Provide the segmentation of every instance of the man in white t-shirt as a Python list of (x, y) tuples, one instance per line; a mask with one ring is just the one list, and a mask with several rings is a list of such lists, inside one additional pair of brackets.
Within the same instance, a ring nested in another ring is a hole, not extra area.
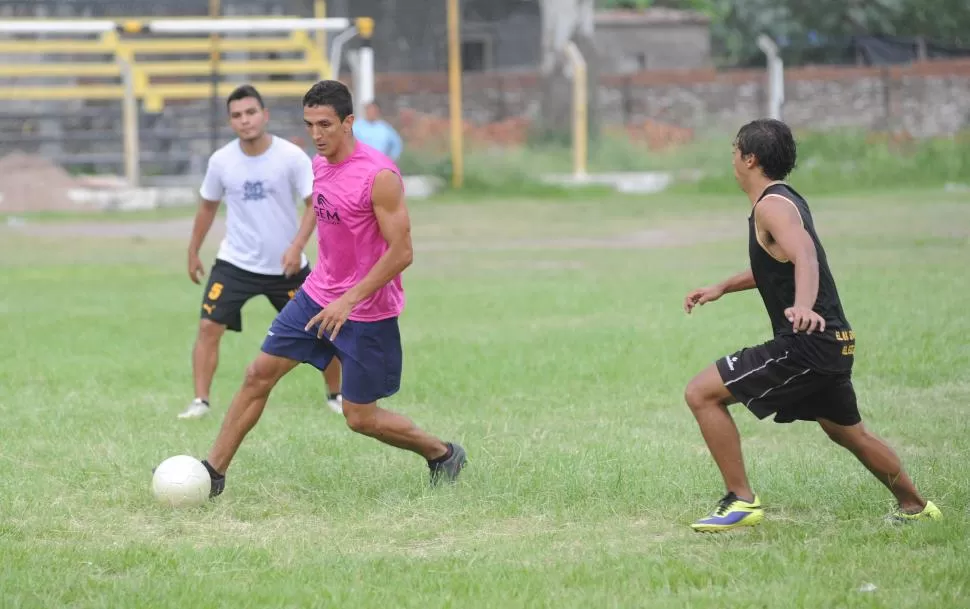
[[(232, 92), (227, 100), (230, 125), (238, 137), (211, 155), (200, 191), (202, 201), (196, 215), (188, 252), (189, 277), (198, 285), (205, 272), (198, 253), (215, 217), (220, 201), (225, 200), (227, 205), (226, 235), (221, 244), (204, 292), (199, 330), (193, 352), (193, 373), (196, 397), (179, 417), (185, 419), (202, 417), (210, 411), (209, 393), (218, 362), (219, 344), (226, 329), (239, 332), (242, 328), (241, 308), (249, 299), (263, 294), (278, 311), (286, 305), (309, 274), (309, 265), (303, 250), (314, 230), (316, 221), (312, 206), (313, 172), (311, 160), (305, 152), (294, 144), (265, 132), (269, 114), (258, 91), (248, 84)], [(342, 409), (340, 390), (341, 365), (335, 358), (324, 372), (330, 408), (339, 413)], [(295, 195), (304, 200), (306, 208), (302, 221), (298, 220)]]

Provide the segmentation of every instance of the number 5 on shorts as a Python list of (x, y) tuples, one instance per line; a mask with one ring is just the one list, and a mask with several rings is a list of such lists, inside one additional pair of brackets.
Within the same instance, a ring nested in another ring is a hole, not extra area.
[(207, 298), (210, 300), (217, 300), (221, 295), (223, 287), (223, 283), (216, 282), (212, 284), (212, 285), (208, 293)]

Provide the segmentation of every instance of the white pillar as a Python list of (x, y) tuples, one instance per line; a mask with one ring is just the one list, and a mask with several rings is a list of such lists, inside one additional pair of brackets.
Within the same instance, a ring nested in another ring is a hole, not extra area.
[(357, 113), (362, 115), (363, 105), (374, 100), (375, 91), (374, 78), (374, 55), (370, 40), (365, 40), (358, 52), (358, 72), (356, 76), (356, 99)]

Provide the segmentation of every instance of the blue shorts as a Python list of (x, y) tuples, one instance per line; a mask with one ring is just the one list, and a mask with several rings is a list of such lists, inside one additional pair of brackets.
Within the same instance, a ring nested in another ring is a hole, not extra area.
[(262, 351), (268, 354), (308, 363), (321, 370), (325, 369), (335, 356), (340, 360), (342, 367), (342, 394), (347, 401), (359, 404), (368, 404), (393, 395), (399, 390), (402, 370), (402, 349), (397, 317), (373, 322), (346, 321), (333, 343), (327, 337), (317, 338), (317, 326), (308, 331), (304, 329), (310, 319), (323, 309), (300, 288), (273, 321), (262, 346)]

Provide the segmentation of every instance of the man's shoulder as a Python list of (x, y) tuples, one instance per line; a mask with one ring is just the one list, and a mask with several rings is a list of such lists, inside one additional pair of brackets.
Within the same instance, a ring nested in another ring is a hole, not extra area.
[(235, 138), (214, 151), (209, 158), (209, 162), (210, 166), (214, 164), (218, 165), (226, 160), (242, 153), (239, 146), (239, 139)]
[(363, 142), (357, 142), (360, 149), (360, 153), (357, 162), (363, 165), (368, 165), (374, 175), (386, 170), (399, 175), (400, 171), (394, 161), (386, 155), (377, 149)]
[(274, 148), (282, 155), (291, 156), (298, 158), (309, 158), (309, 155), (299, 146), (291, 141), (281, 137), (274, 135), (275, 144)]

